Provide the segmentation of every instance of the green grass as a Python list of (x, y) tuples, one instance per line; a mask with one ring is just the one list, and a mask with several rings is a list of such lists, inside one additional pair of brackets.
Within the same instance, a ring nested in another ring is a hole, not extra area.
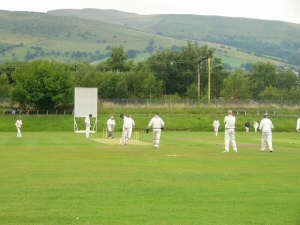
[[(300, 144), (299, 133), (273, 133), (274, 153), (260, 153), (260, 135), (256, 133), (237, 132), (238, 153), (223, 154), (224, 145), (223, 132), (216, 138), (212, 132), (175, 132), (165, 131), (162, 135), (161, 147), (157, 152), (150, 146), (128, 145), (130, 146), (107, 145), (85, 139), (84, 134), (76, 134), (72, 132), (23, 132), (24, 139), (16, 139), (16, 132), (1, 132), (0, 151), (0, 224), (108, 224), (196, 224), (213, 225), (218, 224), (295, 225), (300, 223), (299, 211), (300, 195), (299, 189), (300, 181)], [(152, 135), (141, 132), (141, 140), (151, 143)], [(101, 138), (102, 132), (94, 134), (93, 138)], [(120, 133), (116, 132), (116, 138), (120, 137)]]
[[(176, 109), (171, 112), (175, 114), (170, 114), (170, 108), (169, 111), (162, 112), (161, 115), (166, 124), (166, 129), (170, 131), (212, 131), (213, 127), (212, 125), (215, 118), (219, 118), (221, 124), (220, 131), (224, 131), (224, 126), (223, 121), (225, 116), (224, 111), (221, 115), (219, 111), (213, 112), (206, 114), (190, 113), (176, 114)], [(52, 131), (74, 131), (74, 117), (71, 115), (61, 116), (63, 115), (22, 115), (23, 125), (23, 130), (28, 132)], [(151, 118), (156, 114), (136, 109), (137, 113), (131, 113), (130, 110), (111, 110), (111, 113), (106, 112), (103, 114), (98, 115), (98, 130), (102, 131), (106, 126), (107, 119), (111, 117), (109, 116), (114, 114), (116, 122), (116, 130), (121, 132), (123, 122), (119, 115), (124, 111), (127, 113), (132, 115), (136, 123), (136, 129), (139, 131), (145, 131)], [(284, 116), (279, 114), (278, 116), (269, 116), (275, 127), (274, 132), (296, 132), (296, 122), (299, 116), (295, 115)], [(253, 121), (261, 122), (262, 116), (251, 114), (247, 115), (236, 115), (237, 121), (236, 129), (241, 132), (245, 131), (245, 123), (248, 119), (251, 124), (250, 130), (253, 131)], [(0, 115), (0, 131), (6, 132), (10, 131), (12, 132), (16, 130), (14, 124), (18, 117), (19, 116), (7, 115)], [(84, 129), (84, 122), (85, 118), (78, 118), (76, 119), (79, 129)]]

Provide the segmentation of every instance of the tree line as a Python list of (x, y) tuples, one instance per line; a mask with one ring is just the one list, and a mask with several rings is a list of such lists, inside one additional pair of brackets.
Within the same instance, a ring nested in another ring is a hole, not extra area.
[[(136, 63), (128, 57), (122, 46), (112, 47), (111, 55), (107, 60), (96, 65), (91, 65), (87, 61), (83, 62), (63, 63), (56, 61), (39, 60), (28, 62), (8, 62), (0, 66), (0, 97), (8, 97), (13, 105), (18, 105), (22, 108), (49, 109), (59, 108), (63, 104), (73, 102), (75, 87), (97, 87), (99, 98), (106, 99), (157, 99), (165, 97), (182, 99), (186, 98), (197, 99), (198, 95), (198, 73), (200, 73), (200, 99), (208, 99), (208, 86), (209, 80), (208, 71), (211, 70), (210, 91), (210, 98), (254, 99), (270, 99), (274, 100), (285, 99), (300, 99), (300, 80), (294, 72), (288, 69), (281, 69), (269, 62), (258, 62), (254, 64), (251, 72), (244, 69), (226, 70), (220, 58), (214, 57), (214, 50), (205, 45), (201, 46), (188, 40), (187, 45), (174, 51), (168, 49), (154, 53), (145, 61)], [(211, 55), (211, 68), (208, 68), (207, 59)]]

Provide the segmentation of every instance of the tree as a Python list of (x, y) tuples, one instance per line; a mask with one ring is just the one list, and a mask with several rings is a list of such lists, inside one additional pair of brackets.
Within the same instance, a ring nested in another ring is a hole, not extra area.
[(162, 81), (157, 81), (156, 76), (152, 73), (148, 75), (144, 81), (142, 87), (142, 98), (151, 98), (149, 99), (157, 98), (161, 97), (163, 93), (162, 92), (163, 88), (162, 87), (163, 84)]
[(51, 109), (56, 108), (59, 104), (64, 103), (70, 103), (73, 99), (73, 95), (74, 85), (71, 78), (71, 72), (67, 68), (67, 66), (61, 63), (45, 61), (40, 60), (38, 61), (34, 61), (28, 64), (28, 67), (18, 68), (15, 72), (13, 78), (15, 82), (15, 86), (11, 93), (11, 97), (13, 101), (20, 103), (22, 107), (33, 107), (37, 109)]
[(88, 62), (84, 62), (79, 64), (76, 63), (75, 68), (73, 68), (73, 72), (75, 80), (75, 85), (78, 87), (98, 87), (98, 86), (100, 83), (100, 72), (96, 70), (95, 66), (91, 66)]
[(117, 72), (109, 71), (107, 72), (102, 72), (100, 78), (100, 83), (98, 87), (99, 97), (106, 99), (121, 99), (128, 98), (127, 80), (123, 78), (125, 78), (124, 73), (120, 72)]
[(286, 98), (289, 99), (294, 100), (298, 100), (299, 102), (300, 96), (300, 88), (298, 87), (292, 87), (287, 94)]
[(225, 87), (224, 88), (221, 92), (221, 96), (228, 98), (239, 99), (249, 99), (252, 97), (250, 92), (251, 88), (251, 83), (249, 78), (249, 74), (245, 71), (241, 69), (237, 69), (229, 75), (229, 76), (224, 82)]
[(280, 89), (284, 89), (289, 90), (293, 87), (297, 86), (300, 80), (297, 77), (295, 73), (294, 73), (290, 70), (279, 70), (276, 75), (277, 85), (278, 88)]
[(253, 69), (254, 65), (253, 63), (243, 63), (243, 65), (242, 63), (240, 67), (245, 69), (247, 71), (251, 73), (252, 71), (253, 73)]
[(251, 79), (253, 86), (253, 97), (255, 98), (259, 98), (259, 94), (268, 87), (271, 86), (276, 87), (277, 85), (277, 81), (276, 77), (277, 69), (275, 65), (269, 62), (258, 62), (254, 64), (253, 71), (251, 78)]
[(270, 86), (265, 89), (265, 90), (261, 92), (259, 96), (260, 96), (261, 99), (274, 100), (280, 100), (282, 97), (281, 91), (279, 91), (276, 87)]
[(112, 50), (110, 57), (108, 58), (106, 62), (99, 63), (97, 66), (97, 70), (104, 71), (118, 71), (123, 72), (132, 70), (134, 67), (134, 62), (133, 60), (127, 61), (128, 60), (128, 56), (124, 51), (123, 45), (118, 47), (113, 47)]
[(224, 87), (224, 80), (229, 77), (229, 72), (225, 71), (222, 62), (220, 58), (213, 57), (212, 63), (211, 76), (211, 97), (216, 98), (220, 97), (221, 95), (221, 91)]
[(154, 52), (155, 48), (156, 48), (154, 42), (153, 38), (152, 40), (151, 38), (147, 47), (146, 46), (146, 50), (149, 54), (150, 53)]
[(164, 94), (166, 95), (176, 93), (176, 87), (179, 81), (176, 78), (178, 73), (178, 69), (177, 68), (178, 64), (176, 64), (180, 59), (180, 53), (178, 52), (172, 52), (169, 50), (164, 50), (163, 52), (154, 54), (148, 59), (146, 63), (149, 67), (154, 73), (157, 79), (163, 81), (163, 86)]
[(127, 54), (129, 58), (135, 58), (139, 52), (138, 50), (131, 49), (127, 51)]
[[(147, 61), (147, 63), (151, 69), (155, 74), (157, 78), (163, 81), (164, 90), (164, 94), (167, 95), (179, 94), (181, 97), (185, 96), (189, 86), (193, 83), (197, 82), (197, 75), (198, 63), (201, 59), (206, 58), (213, 55), (213, 50), (208, 48), (206, 45), (200, 47), (195, 43), (188, 41), (186, 46), (183, 47), (181, 52), (175, 51), (165, 50), (159, 53), (153, 54)], [(204, 64), (202, 64), (201, 70), (204, 75), (201, 84), (201, 90), (203, 90), (203, 87), (207, 86), (207, 66)]]
[(4, 98), (9, 97), (9, 94), (11, 89), (11, 85), (9, 84), (9, 80), (7, 75), (5, 73), (0, 75), (0, 98)]
[(196, 83), (192, 83), (188, 88), (187, 92), (186, 93), (187, 97), (191, 99), (197, 99), (198, 97), (198, 85)]
[(150, 72), (148, 68), (145, 66), (137, 70), (127, 72), (124, 74), (126, 77), (127, 86), (129, 98), (135, 98), (133, 99), (139, 98), (143, 95), (142, 91), (143, 93), (142, 87), (145, 79)]

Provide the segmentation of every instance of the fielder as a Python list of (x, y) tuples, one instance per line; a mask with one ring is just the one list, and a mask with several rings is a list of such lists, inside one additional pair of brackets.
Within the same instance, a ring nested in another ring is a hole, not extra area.
[(109, 138), (114, 138), (114, 128), (116, 124), (114, 117), (115, 116), (111, 116), (107, 121), (107, 126), (109, 133)]
[(256, 134), (257, 132), (258, 127), (259, 129), (259, 123), (255, 121), (254, 122), (254, 126), (253, 124)]
[(218, 136), (218, 130), (220, 126), (220, 122), (219, 122), (218, 118), (216, 118), (213, 123), (214, 130), (215, 134), (215, 136)]
[(297, 121), (297, 123), (296, 130), (300, 132), (300, 114), (299, 117)]
[(245, 124), (246, 132), (249, 132), (250, 128), (250, 122), (248, 120)]
[(265, 151), (266, 149), (266, 143), (268, 143), (269, 151), (272, 152), (273, 152), (272, 139), (272, 130), (274, 127), (271, 121), (268, 117), (267, 114), (264, 114), (263, 119), (261, 120), (259, 129), (261, 130), (262, 134), (262, 140), (261, 151)]
[(154, 148), (158, 149), (160, 144), (161, 133), (164, 128), (165, 124), (163, 120), (160, 117), (158, 113), (150, 120), (147, 131), (148, 134), (151, 126), (153, 129), (153, 144)]
[(232, 111), (230, 110), (229, 109), (228, 114), (224, 119), (225, 127), (225, 151), (222, 152), (224, 153), (228, 153), (229, 151), (229, 147), (231, 141), (233, 149), (236, 153), (238, 152), (236, 143), (235, 134), (235, 129), (236, 117), (232, 115)]
[(85, 118), (86, 133), (86, 138), (89, 139), (90, 137), (91, 124), (91, 120), (92, 114), (88, 114), (90, 115)]
[(15, 125), (17, 129), (17, 138), (22, 138), (22, 121), (21, 117), (19, 117), (15, 124)]

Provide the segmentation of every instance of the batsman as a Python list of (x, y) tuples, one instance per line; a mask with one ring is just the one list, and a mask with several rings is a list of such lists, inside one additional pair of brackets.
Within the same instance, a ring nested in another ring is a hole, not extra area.
[(158, 149), (160, 144), (161, 133), (165, 126), (165, 124), (164, 122), (158, 113), (150, 120), (148, 127), (146, 131), (148, 133), (149, 133), (151, 126), (153, 129), (153, 144), (154, 148)]

